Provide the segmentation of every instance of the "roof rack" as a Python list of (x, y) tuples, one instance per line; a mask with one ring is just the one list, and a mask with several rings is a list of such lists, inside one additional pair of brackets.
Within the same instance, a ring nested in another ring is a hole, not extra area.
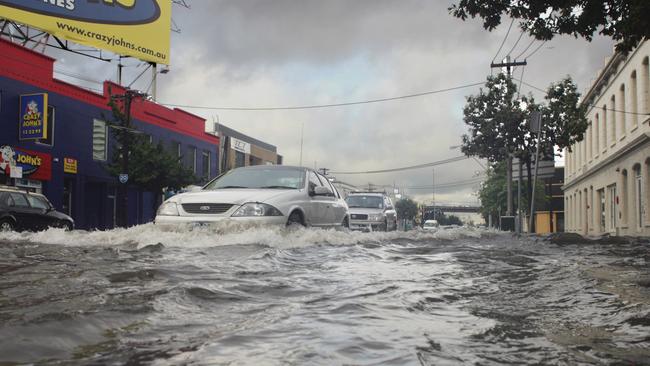
[(0, 189), (12, 190), (16, 191), (20, 191), (22, 190), (17, 187), (13, 186), (3, 185), (0, 184)]

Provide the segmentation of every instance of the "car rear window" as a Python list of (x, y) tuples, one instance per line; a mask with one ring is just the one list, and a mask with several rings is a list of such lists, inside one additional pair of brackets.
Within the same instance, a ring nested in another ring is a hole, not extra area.
[(13, 206), (18, 207), (29, 207), (28, 201), (27, 200), (23, 194), (17, 193), (8, 193), (12, 201), (13, 199)]
[(49, 208), (49, 204), (47, 204), (43, 198), (36, 196), (30, 196), (32, 195), (28, 196), (27, 197), (30, 205), (34, 208), (44, 209), (48, 209)]

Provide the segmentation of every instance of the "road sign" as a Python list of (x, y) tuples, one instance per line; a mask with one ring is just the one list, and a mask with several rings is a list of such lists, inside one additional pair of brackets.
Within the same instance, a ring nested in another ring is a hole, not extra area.
[[(553, 160), (541, 160), (537, 175), (538, 175), (538, 179), (546, 179), (554, 177), (555, 173), (555, 166)], [(518, 181), (520, 173), (519, 170), (519, 161), (515, 158), (513, 161), (513, 172), (512, 177), (513, 181)], [(523, 172), (522, 179), (527, 181), (527, 172), (526, 168), (525, 163), (522, 163), (522, 168)], [(531, 165), (531, 174), (534, 175), (535, 167), (534, 161)]]
[(541, 113), (538, 111), (534, 111), (530, 113), (529, 122), (529, 127), (530, 131), (534, 133), (538, 133), (540, 129), (541, 119)]

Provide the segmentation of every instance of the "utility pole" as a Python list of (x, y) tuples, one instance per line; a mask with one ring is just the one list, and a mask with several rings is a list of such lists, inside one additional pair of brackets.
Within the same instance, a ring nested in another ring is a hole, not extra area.
[(324, 176), (327, 176), (329, 171), (332, 169), (325, 168), (321, 168), (320, 170), (319, 168), (319, 172)]
[(433, 219), (436, 219), (435, 208), (435, 170), (436, 169), (432, 168), (432, 199), (433, 215)]
[(119, 203), (118, 226), (123, 227), (128, 227), (128, 182), (129, 178), (128, 174), (129, 168), (129, 159), (131, 143), (130, 134), (133, 130), (131, 126), (131, 106), (133, 98), (144, 96), (144, 94), (134, 90), (127, 89), (123, 96), (117, 96), (112, 98), (124, 100), (124, 119), (120, 129), (122, 134), (122, 143), (120, 148), (121, 162), (121, 172), (119, 175)]
[[(507, 159), (506, 157), (507, 171), (507, 216), (512, 216), (513, 212), (512, 182), (512, 154), (510, 153), (506, 141)], [(527, 61), (516, 62), (518, 61), (510, 62), (510, 56), (507, 56), (505, 62), (499, 63), (491, 63), (491, 68), (500, 68), (505, 67), (506, 69), (507, 76), (509, 80), (512, 78), (511, 73), (511, 68), (514, 66), (523, 66), (527, 65)]]

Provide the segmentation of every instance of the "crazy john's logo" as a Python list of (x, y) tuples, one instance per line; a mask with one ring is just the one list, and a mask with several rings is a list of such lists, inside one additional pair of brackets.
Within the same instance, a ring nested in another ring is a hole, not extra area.
[(151, 23), (158, 19), (161, 13), (157, 0), (30, 0), (0, 0), (0, 6), (6, 6), (26, 11), (54, 17), (91, 23), (103, 24), (126, 25), (144, 24)]
[(15, 160), (16, 153), (11, 146), (6, 145), (1, 147), (0, 148), (0, 172), (6, 175), (10, 175), (11, 169), (16, 166), (16, 158)]
[(43, 158), (35, 153), (31, 154), (25, 151), (17, 150), (8, 145), (0, 146), (0, 172), (6, 175), (10, 175), (12, 169), (18, 166), (22, 167), (22, 174), (26, 176), (35, 172), (44, 164)]

